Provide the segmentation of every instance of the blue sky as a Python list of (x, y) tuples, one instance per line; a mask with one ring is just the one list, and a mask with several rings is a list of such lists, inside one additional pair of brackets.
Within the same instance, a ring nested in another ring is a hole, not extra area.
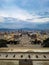
[(40, 22), (38, 23), (43, 22), (49, 22), (49, 0), (0, 0), (0, 22), (3, 22), (4, 20), (5, 19), (1, 17), (10, 17), (15, 18), (19, 20), (30, 22)]

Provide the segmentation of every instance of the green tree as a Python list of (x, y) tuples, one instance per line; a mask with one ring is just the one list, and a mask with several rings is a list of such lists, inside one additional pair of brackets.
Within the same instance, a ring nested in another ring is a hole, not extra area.
[(2, 39), (0, 39), (0, 47), (7, 47), (7, 41)]

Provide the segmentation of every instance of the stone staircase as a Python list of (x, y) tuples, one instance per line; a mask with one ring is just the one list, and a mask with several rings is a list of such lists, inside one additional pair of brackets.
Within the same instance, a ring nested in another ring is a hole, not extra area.
[(21, 39), (19, 40), (21, 40), (20, 43), (22, 46), (27, 46), (31, 45), (30, 40), (30, 38), (26, 35), (22, 35)]

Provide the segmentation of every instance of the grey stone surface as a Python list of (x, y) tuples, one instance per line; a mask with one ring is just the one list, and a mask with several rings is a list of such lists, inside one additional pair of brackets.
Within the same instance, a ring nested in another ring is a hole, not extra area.
[(27, 60), (23, 61), (24, 60), (18, 61), (14, 61), (10, 60), (12, 61), (9, 61), (5, 60), (7, 61), (3, 60), (1, 62), (0, 60), (0, 65), (49, 65), (49, 61), (25, 61)]

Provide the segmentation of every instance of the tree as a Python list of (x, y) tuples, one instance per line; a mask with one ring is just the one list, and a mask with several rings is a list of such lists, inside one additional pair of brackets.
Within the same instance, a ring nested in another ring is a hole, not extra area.
[(0, 39), (0, 47), (7, 47), (7, 41), (2, 39)]
[(45, 47), (49, 47), (49, 38), (45, 39), (47, 40), (43, 40), (42, 46)]

